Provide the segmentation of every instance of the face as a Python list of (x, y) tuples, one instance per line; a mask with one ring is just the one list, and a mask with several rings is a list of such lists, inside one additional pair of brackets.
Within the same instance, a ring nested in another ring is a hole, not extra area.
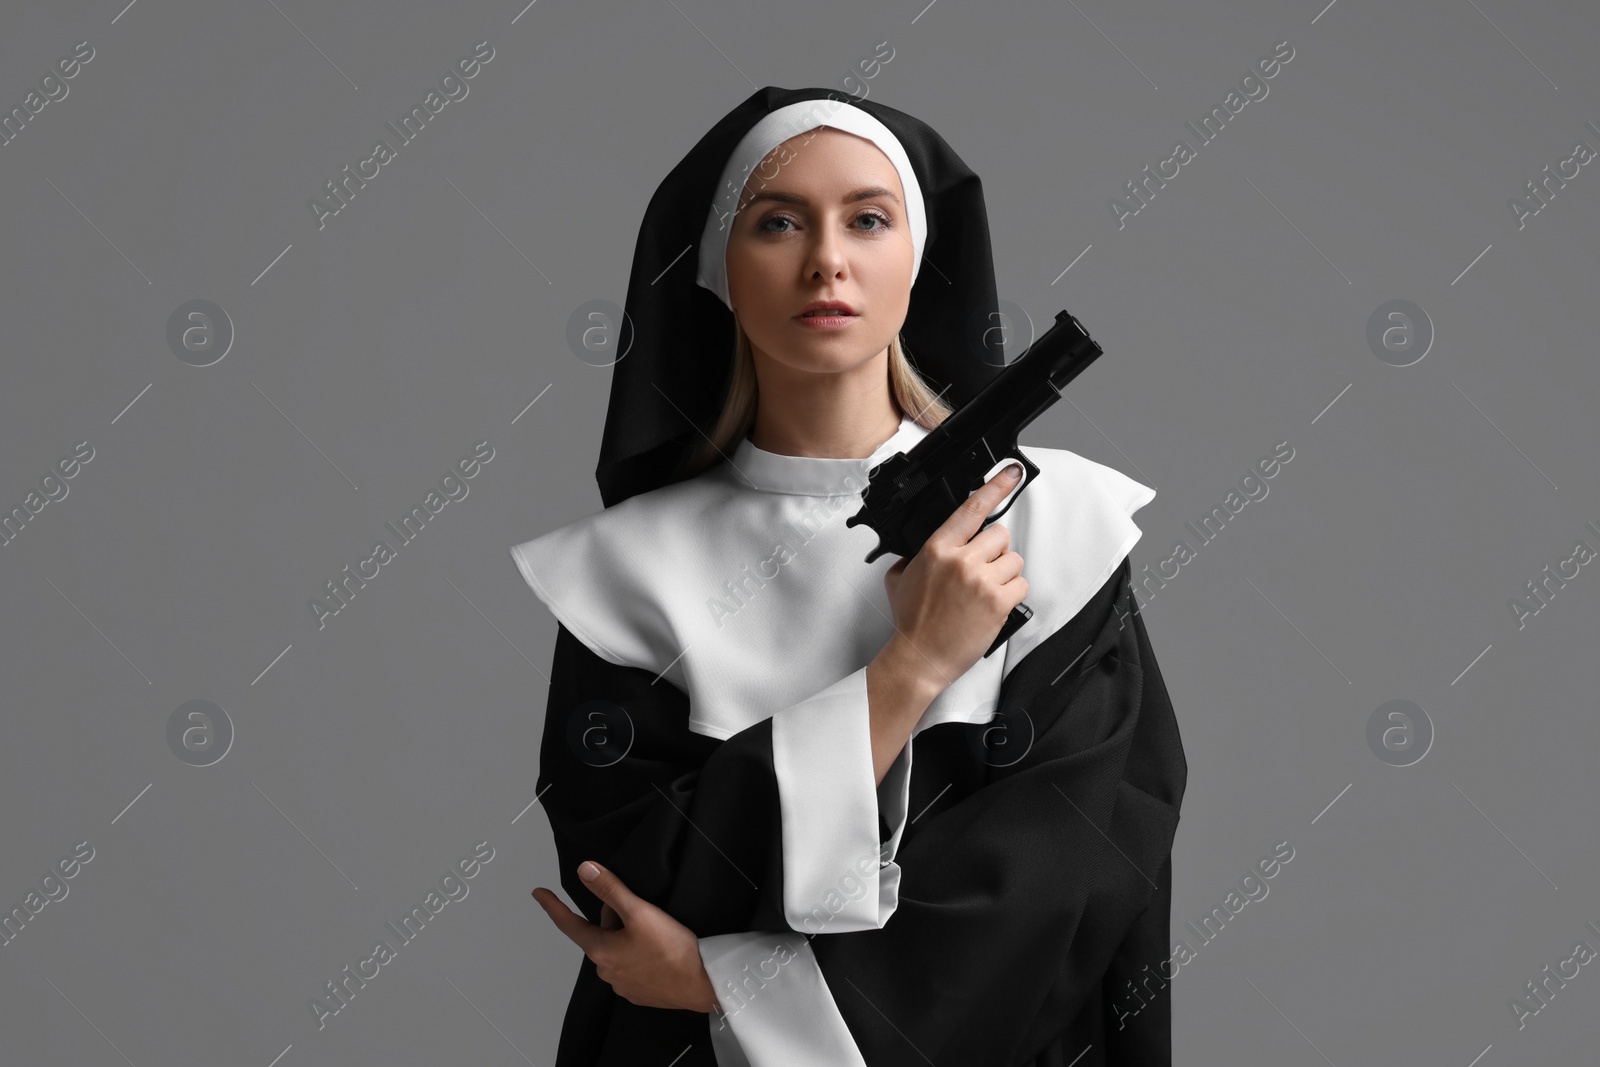
[[(913, 252), (899, 175), (889, 160), (870, 140), (821, 126), (782, 143), (752, 171), (730, 231), (726, 259), (729, 295), (737, 320), (751, 340), (757, 361), (773, 360), (796, 372), (831, 373), (850, 370), (882, 355), (905, 321), (909, 305)], [(842, 302), (854, 314), (806, 322), (801, 313), (815, 301)]]

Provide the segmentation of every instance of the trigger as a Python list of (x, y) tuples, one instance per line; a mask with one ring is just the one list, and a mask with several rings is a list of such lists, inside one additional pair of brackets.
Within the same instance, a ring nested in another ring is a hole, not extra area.
[(985, 483), (1008, 466), (1016, 466), (1021, 476), (1017, 484), (996, 506), (986, 517), (985, 524), (991, 522), (1008, 508), (1010, 503), (1027, 483), (1028, 473), (1026, 469), (1014, 459), (1009, 459), (1002, 462), (986, 474), (984, 479)]

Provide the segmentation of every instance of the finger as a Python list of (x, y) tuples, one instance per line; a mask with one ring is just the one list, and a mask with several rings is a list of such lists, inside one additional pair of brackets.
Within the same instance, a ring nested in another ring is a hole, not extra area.
[(532, 891), (532, 895), (561, 932), (587, 953), (595, 946), (599, 929), (569, 908), (551, 891), (539, 886)]
[[(966, 544), (981, 527), (985, 518), (996, 509), (1020, 482), (1020, 464), (1011, 463), (967, 497), (930, 537)], [(1008, 481), (1008, 472), (1014, 472), (1018, 476)]]
[(968, 544), (983, 562), (992, 562), (1011, 548), (1011, 537), (1009, 528), (999, 520), (991, 523), (972, 537)]
[(986, 565), (988, 572), (1002, 585), (1007, 585), (1022, 573), (1024, 561), (1020, 554), (1009, 550)]
[(592, 867), (599, 871), (598, 877), (591, 881), (584, 881), (587, 888), (606, 905), (610, 906), (625, 925), (631, 921), (639, 900), (623, 883), (619, 877), (594, 861), (585, 861), (579, 868), (579, 875), (582, 879), (585, 868)]

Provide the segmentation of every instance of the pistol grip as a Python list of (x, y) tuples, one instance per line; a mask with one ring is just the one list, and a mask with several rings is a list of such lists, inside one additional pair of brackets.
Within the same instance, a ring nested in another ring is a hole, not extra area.
[(1004, 643), (1025, 623), (1033, 617), (1033, 610), (1023, 603), (1013, 608), (994, 641), (984, 655), (985, 659)]

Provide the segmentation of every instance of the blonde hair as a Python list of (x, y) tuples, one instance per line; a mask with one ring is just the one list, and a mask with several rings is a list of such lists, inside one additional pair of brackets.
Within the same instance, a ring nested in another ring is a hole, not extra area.
[[(687, 478), (697, 475), (734, 450), (753, 428), (758, 404), (758, 385), (750, 339), (735, 318), (734, 329), (733, 373), (718, 421), (709, 441), (702, 441), (697, 448), (692, 448), (680, 468), (680, 475)], [(892, 397), (899, 410), (925, 429), (932, 430), (953, 413), (953, 409), (934, 391), (911, 364), (898, 332), (888, 345), (888, 372)]]

